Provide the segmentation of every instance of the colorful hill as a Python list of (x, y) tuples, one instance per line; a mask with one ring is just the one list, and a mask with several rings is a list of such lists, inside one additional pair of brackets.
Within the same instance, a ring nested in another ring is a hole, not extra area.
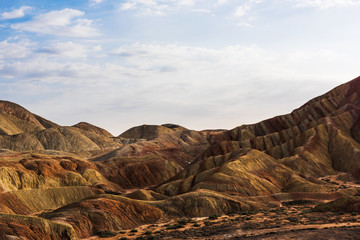
[(217, 130), (195, 131), (173, 124), (136, 126), (115, 137), (105, 130), (85, 122), (79, 123), (71, 127), (60, 126), (34, 114), (16, 104), (0, 100), (0, 238), (25, 237), (29, 239), (72, 239), (89, 237), (108, 230), (113, 232), (134, 228), (141, 225), (167, 221), (178, 218), (204, 217), (214, 215), (230, 214), (269, 209), (296, 201), (324, 202), (340, 199), (334, 202), (321, 204), (315, 210), (322, 211), (337, 209), (344, 211), (358, 211), (357, 184), (348, 184), (341, 188), (327, 179), (332, 176), (338, 176), (341, 181), (359, 181), (360, 175), (360, 77), (311, 100), (289, 114), (274, 117), (252, 125), (242, 125), (230, 130)]

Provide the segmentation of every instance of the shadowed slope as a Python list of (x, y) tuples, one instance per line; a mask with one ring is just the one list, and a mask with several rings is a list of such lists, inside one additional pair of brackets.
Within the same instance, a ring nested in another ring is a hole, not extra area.
[(332, 212), (359, 212), (360, 210), (360, 196), (350, 196), (352, 197), (341, 198), (327, 203), (323, 203), (318, 205), (314, 208), (314, 211), (323, 212), (331, 211)]

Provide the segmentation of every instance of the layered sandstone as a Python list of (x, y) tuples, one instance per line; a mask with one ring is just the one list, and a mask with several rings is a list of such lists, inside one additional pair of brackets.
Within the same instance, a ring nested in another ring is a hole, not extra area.
[(344, 171), (348, 179), (360, 179), (360, 78), (356, 78), (308, 102), (289, 114), (279, 116), (254, 124), (240, 126), (230, 130), (193, 131), (174, 124), (154, 125), (143, 125), (132, 128), (115, 138), (105, 130), (85, 122), (69, 127), (60, 126), (36, 115), (16, 104), (0, 100), (0, 238), (26, 237), (30, 239), (73, 239), (92, 236), (102, 231), (118, 231), (174, 218), (228, 214), (267, 208), (293, 201), (336, 201), (317, 206), (318, 211), (359, 211), (359, 201), (356, 190), (352, 185), (342, 188), (325, 181), (325, 176)]

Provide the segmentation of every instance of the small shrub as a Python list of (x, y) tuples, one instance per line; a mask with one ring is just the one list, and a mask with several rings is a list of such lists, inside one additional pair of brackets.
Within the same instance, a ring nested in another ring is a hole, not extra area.
[(211, 224), (211, 222), (209, 221), (204, 221), (205, 226), (210, 226)]
[(173, 229), (176, 229), (175, 225), (170, 225), (165, 228), (171, 230)]
[(145, 240), (145, 238), (141, 236), (140, 236), (135, 239), (137, 240)]
[(105, 231), (101, 231), (97, 232), (97, 235), (102, 238), (113, 237), (111, 236), (116, 236), (116, 233), (113, 232), (109, 230), (103, 230)]
[(198, 227), (202, 226), (198, 223), (193, 224), (194, 227)]
[(346, 214), (342, 211), (338, 212), (338, 215), (342, 215)]
[(118, 240), (128, 240), (128, 238), (126, 237), (122, 237)]
[(152, 233), (153, 232), (148, 230), (143, 233), (146, 235), (151, 235)]
[(208, 217), (210, 218), (207, 219), (211, 220), (215, 220), (218, 219), (218, 215), (215, 214)]
[(133, 229), (129, 232), (134, 233), (138, 232), (138, 230), (137, 229)]
[(173, 224), (175, 225), (171, 225), (167, 227), (165, 228), (167, 229), (171, 229), (169, 230), (174, 229), (184, 228), (184, 225), (180, 224)]
[(356, 212), (352, 212), (351, 215), (353, 216), (357, 216), (359, 214)]
[(178, 224), (185, 225), (188, 223), (186, 219), (182, 219), (178, 221)]

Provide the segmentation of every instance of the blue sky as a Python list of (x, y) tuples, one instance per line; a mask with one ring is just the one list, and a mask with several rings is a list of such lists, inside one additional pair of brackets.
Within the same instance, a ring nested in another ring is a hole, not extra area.
[(360, 0), (177, 0), (121, 0), (42, 1), (38, 0), (8, 1), (0, 0), (0, 98), (18, 103), (35, 113), (63, 125), (72, 125), (83, 120), (104, 128), (116, 135), (135, 125), (148, 124), (176, 123), (192, 129), (231, 128), (248, 123), (254, 123), (276, 115), (288, 113), (312, 98), (360, 75), (360, 30)]

